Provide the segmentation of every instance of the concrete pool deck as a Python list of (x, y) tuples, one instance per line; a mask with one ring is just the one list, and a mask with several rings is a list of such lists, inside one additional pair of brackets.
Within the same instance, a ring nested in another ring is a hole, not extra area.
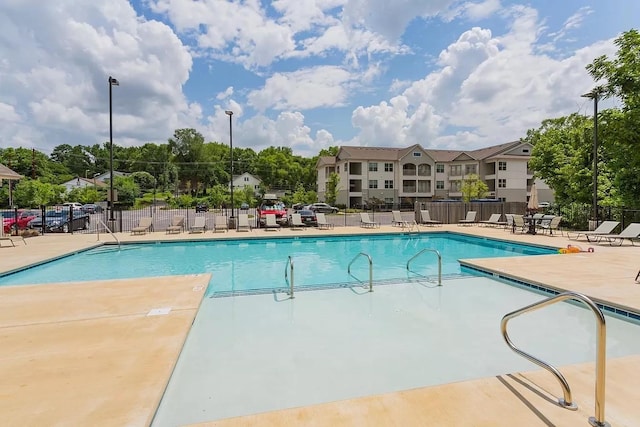
[[(0, 411), (9, 425), (147, 425), (153, 415), (204, 293), (199, 287), (208, 283), (208, 275), (93, 282), (77, 284), (0, 287), (0, 324), (2, 328), (1, 372), (4, 378)], [(564, 410), (549, 402), (549, 395), (557, 396), (561, 391), (552, 376), (543, 370), (526, 373), (506, 373), (498, 377), (417, 389), (212, 422), (203, 424), (213, 426), (267, 426), (300, 425), (310, 426), (397, 425), (497, 426), (504, 425), (587, 425), (587, 418), (594, 415), (594, 368), (592, 364), (562, 367), (580, 407), (576, 412)], [(421, 232), (447, 231), (556, 247), (579, 244), (583, 249), (594, 248), (592, 253), (498, 259), (466, 260), (469, 265), (531, 283), (583, 293), (601, 302), (640, 313), (640, 286), (634, 280), (639, 268), (640, 246), (634, 247), (627, 243), (620, 247), (573, 241), (559, 235), (521, 235), (487, 227), (446, 225), (432, 228), (420, 227)], [(613, 426), (640, 426), (640, 416), (634, 403), (640, 400), (640, 391), (635, 386), (640, 380), (640, 355), (608, 360), (607, 373), (606, 420)], [(75, 234), (42, 236), (26, 239), (28, 244), (0, 249), (0, 272), (9, 271), (114, 240), (108, 235)], [(285, 237), (305, 235), (343, 235), (403, 232), (399, 227), (384, 226), (375, 230), (340, 226), (333, 230), (293, 230), (187, 234), (168, 235), (161, 231), (139, 236), (117, 234), (122, 242), (191, 240), (216, 238)], [(167, 316), (146, 316), (152, 308), (174, 307)], [(79, 362), (88, 363), (83, 370)], [(545, 393), (531, 391), (536, 387)]]

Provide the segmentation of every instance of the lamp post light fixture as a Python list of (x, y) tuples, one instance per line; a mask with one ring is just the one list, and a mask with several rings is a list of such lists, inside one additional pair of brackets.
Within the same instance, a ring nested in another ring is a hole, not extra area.
[(224, 111), (229, 117), (229, 123), (230, 145), (230, 189), (231, 211), (231, 219), (235, 218), (234, 211), (234, 200), (233, 177), (233, 154), (232, 131), (232, 119), (233, 111), (229, 110)]
[(119, 86), (118, 80), (110, 76), (109, 76), (108, 80), (109, 86), (109, 113), (110, 155), (110, 178), (109, 203), (110, 212), (109, 217), (109, 221), (115, 221), (114, 214), (114, 194), (113, 183), (114, 179), (113, 174), (113, 137), (112, 114), (112, 86)]
[(593, 198), (592, 202), (593, 216), (595, 227), (597, 227), (599, 222), (598, 219), (598, 199), (597, 188), (598, 166), (598, 102), (602, 94), (603, 88), (599, 86), (580, 96), (594, 100), (593, 125), (594, 123), (593, 132), (593, 154), (592, 152), (593, 160)]

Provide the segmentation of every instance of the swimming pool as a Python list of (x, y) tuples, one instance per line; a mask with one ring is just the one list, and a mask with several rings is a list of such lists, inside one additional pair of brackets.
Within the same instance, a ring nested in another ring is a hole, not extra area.
[[(295, 266), (295, 288), (340, 284), (352, 284), (368, 280), (369, 264), (365, 258), (355, 260), (348, 275), (349, 263), (360, 253), (367, 253), (373, 261), (373, 277), (375, 281), (408, 280), (406, 265), (408, 260), (425, 248), (436, 249), (442, 256), (442, 275), (458, 275), (462, 273), (458, 259), (536, 255), (555, 253), (555, 249), (443, 232), (426, 235), (386, 235), (364, 236), (276, 238), (126, 245), (119, 252), (113, 245), (86, 251), (12, 274), (0, 277), (0, 285), (47, 283), (205, 273), (212, 273), (208, 294), (282, 288), (287, 286), (284, 275), (289, 255)], [(410, 276), (418, 275), (436, 277), (438, 270), (437, 256), (425, 254), (412, 262)]]
[[(227, 298), (205, 298), (202, 303), (154, 420), (152, 427), (170, 427), (397, 391), (541, 369), (508, 349), (500, 332), (500, 319), (507, 313), (546, 298), (541, 295), (485, 277), (468, 276), (448, 279), (441, 287), (412, 283), (378, 286), (373, 293), (351, 288), (336, 288), (300, 293), (293, 299), (264, 294)], [(595, 320), (592, 312), (580, 306), (562, 302), (514, 319), (509, 323), (509, 335), (518, 346), (564, 371), (564, 365), (595, 361)], [(607, 351), (610, 358), (640, 353), (640, 326), (607, 316)], [(584, 396), (574, 396), (586, 412), (593, 410), (582, 400)], [(560, 386), (547, 391), (561, 397)]]

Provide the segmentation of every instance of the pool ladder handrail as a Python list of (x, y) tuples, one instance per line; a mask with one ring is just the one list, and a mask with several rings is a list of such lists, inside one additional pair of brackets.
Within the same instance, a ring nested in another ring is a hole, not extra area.
[[(294, 298), (294, 263), (292, 257), (293, 256), (288, 256), (287, 261), (285, 265), (285, 272), (284, 270), (285, 277), (285, 281), (289, 284), (290, 290), (286, 293), (290, 296), (290, 300)], [(290, 281), (288, 280), (287, 267), (291, 268), (290, 269), (291, 279)]]
[(438, 286), (442, 286), (442, 257), (439, 251), (435, 249), (429, 248), (424, 248), (408, 260), (406, 264), (406, 270), (414, 273), (415, 274), (419, 274), (410, 270), (410, 263), (415, 259), (422, 254), (426, 252), (431, 252), (436, 254), (438, 258)]
[(362, 283), (362, 281), (352, 275), (350, 270), (352, 265), (356, 259), (362, 256), (366, 257), (368, 259), (369, 267), (369, 292), (373, 292), (373, 262), (371, 257), (368, 253), (360, 252), (352, 259), (348, 266), (348, 274), (350, 275), (357, 280)]
[(569, 299), (580, 301), (590, 308), (596, 317), (597, 321), (596, 360), (595, 405), (595, 417), (589, 417), (589, 424), (595, 427), (610, 427), (609, 423), (604, 420), (605, 398), (606, 340), (606, 323), (604, 315), (598, 306), (589, 298), (582, 294), (574, 292), (564, 292), (559, 294), (509, 313), (502, 318), (501, 329), (504, 340), (511, 349), (519, 355), (551, 372), (560, 383), (563, 390), (563, 398), (558, 399), (559, 404), (567, 409), (577, 410), (577, 406), (572, 402), (571, 391), (567, 381), (558, 369), (516, 347), (509, 338), (507, 331), (507, 324), (509, 320), (522, 314), (542, 308), (555, 303)]
[[(98, 219), (98, 223), (103, 225), (107, 232), (112, 235), (112, 236), (116, 241), (118, 245), (118, 248), (120, 251), (121, 247), (121, 243), (117, 237), (107, 225), (100, 219)], [(97, 238), (99, 241), (100, 233), (100, 229), (101, 228), (97, 227)]]

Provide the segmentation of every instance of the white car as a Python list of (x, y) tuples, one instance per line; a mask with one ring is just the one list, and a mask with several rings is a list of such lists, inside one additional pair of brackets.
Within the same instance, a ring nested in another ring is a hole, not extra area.
[(82, 210), (83, 204), (82, 204), (78, 202), (65, 202), (67, 203), (63, 203), (62, 206), (65, 207), (72, 209), (75, 211), (80, 210)]

